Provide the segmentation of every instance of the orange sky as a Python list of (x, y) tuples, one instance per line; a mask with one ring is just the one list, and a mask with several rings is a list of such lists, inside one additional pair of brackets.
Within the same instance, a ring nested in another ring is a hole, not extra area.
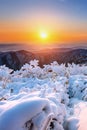
[[(19, 32), (11, 31), (6, 32), (8, 31), (4, 32), (6, 31), (2, 32), (0, 32), (0, 43), (8, 43), (6, 42), (11, 43), (19, 43), (17, 42), (22, 43), (35, 42), (33, 43), (37, 42), (41, 42), (42, 41), (40, 37), (39, 36), (39, 32), (37, 35), (37, 32), (35, 33), (26, 32), (24, 31), (25, 32), (21, 31), (22, 32), (18, 31)], [(71, 32), (56, 32), (52, 33), (48, 32), (48, 36), (47, 41), (48, 42), (52, 43), (51, 42), (57, 43), (55, 42), (63, 43), (61, 42), (65, 43), (76, 42), (74, 43), (79, 42), (81, 43), (82, 42), (87, 42), (87, 33)]]
[[(87, 24), (82, 24), (78, 26), (75, 25), (75, 23), (71, 24), (66, 22), (67, 23), (63, 23), (65, 24), (59, 22), (59, 24), (55, 23), (55, 21), (52, 21), (52, 23), (46, 22), (46, 24), (40, 24), (43, 23), (43, 21), (40, 21), (40, 23), (38, 21), (34, 23), (35, 19), (34, 21), (33, 19), (32, 24), (28, 24), (28, 20), (26, 23), (25, 21), (21, 23), (19, 22), (21, 21), (18, 21), (0, 22), (0, 43), (32, 43), (30, 42), (37, 44), (35, 43), (40, 43), (40, 44), (45, 42), (52, 43), (75, 43), (73, 42), (78, 43), (87, 43), (87, 29), (85, 25)], [(44, 42), (40, 37), (40, 32), (44, 30), (47, 33), (48, 37)], [(44, 26), (41, 26), (42, 25)]]
[[(0, 43), (36, 43), (34, 44), (41, 43), (67, 43), (87, 43), (87, 1), (85, 0), (36, 0), (38, 1), (32, 0), (13, 0), (15, 1), (10, 0), (8, 1), (6, 0), (2, 1), (4, 0), (0, 1)], [(44, 31), (48, 35), (47, 39), (41, 39), (40, 34), (40, 33)]]

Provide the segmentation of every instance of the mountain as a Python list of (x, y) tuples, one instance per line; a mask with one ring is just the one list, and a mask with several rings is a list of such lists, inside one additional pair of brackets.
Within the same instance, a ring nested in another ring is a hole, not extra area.
[(0, 65), (6, 65), (6, 66), (15, 70), (22, 68), (20, 67), (23, 66), (23, 64), (27, 63), (31, 60), (35, 59), (35, 57), (33, 53), (22, 50), (20, 51), (14, 51), (10, 52), (12, 51), (8, 52), (0, 52)]
[(86, 64), (87, 62), (87, 50), (85, 49), (73, 49), (69, 48), (67, 49), (62, 48), (58, 49), (52, 49), (47, 52), (48, 51), (43, 51), (39, 52), (36, 54), (36, 58), (38, 58), (40, 62), (41, 67), (43, 64), (48, 64), (52, 62), (53, 61), (57, 61), (59, 64), (63, 63), (67, 64), (68, 63), (83, 64)]
[(68, 63), (83, 64), (87, 64), (87, 49), (77, 49), (65, 48), (67, 49), (63, 48), (55, 48), (53, 49), (43, 50), (32, 52), (27, 51), (23, 50), (17, 51), (1, 52), (0, 53), (0, 65), (6, 65), (6, 66), (15, 70), (17, 70), (21, 68), (25, 63), (29, 63), (30, 60), (34, 60), (35, 59), (39, 60), (39, 63), (42, 68), (43, 64), (49, 64), (54, 61), (56, 61), (60, 64), (63, 63), (67, 64)]

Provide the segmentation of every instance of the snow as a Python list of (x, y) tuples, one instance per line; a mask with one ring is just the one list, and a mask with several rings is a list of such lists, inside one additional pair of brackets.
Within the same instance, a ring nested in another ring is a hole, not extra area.
[(25, 65), (18, 71), (12, 72), (14, 71), (10, 69), (5, 66), (1, 66), (0, 69), (0, 130), (53, 130), (87, 130), (86, 123), (87, 119), (85, 115), (87, 114), (87, 66), (85, 65), (78, 65), (72, 64), (71, 66), (69, 63), (67, 68), (64, 64), (59, 65), (56, 61), (48, 65), (44, 65), (44, 68), (40, 68), (37, 60), (33, 60), (35, 61), (30, 61), (30, 63)]
[[(1, 122), (0, 129), (3, 130), (16, 130), (16, 129), (20, 130), (20, 128), (22, 128), (24, 123), (25, 123), (30, 120), (34, 117), (35, 119), (35, 115), (39, 120), (37, 121), (41, 120), (38, 118), (43, 117), (44, 119), (45, 120), (47, 116), (51, 113), (51, 108), (49, 104), (49, 101), (45, 100), (47, 99), (34, 98), (36, 99), (31, 99), (15, 103), (15, 106), (14, 104), (7, 109), (2, 111), (1, 115), (0, 124)], [(11, 118), (9, 121), (9, 117)]]
[(74, 102), (73, 106), (74, 104), (73, 108), (74, 112), (72, 117), (67, 118), (65, 122), (64, 127), (66, 130), (74, 130), (72, 129), (77, 130), (87, 130), (87, 125), (86, 127), (87, 120), (87, 116), (86, 118), (87, 112), (87, 102), (82, 101), (75, 99), (77, 100), (76, 102), (74, 98), (75, 103), (74, 101), (73, 104)]

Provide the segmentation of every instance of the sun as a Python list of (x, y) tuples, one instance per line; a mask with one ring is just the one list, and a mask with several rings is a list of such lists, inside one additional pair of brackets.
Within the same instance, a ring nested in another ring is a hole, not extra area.
[(46, 39), (48, 36), (46, 32), (42, 32), (41, 31), (40, 36), (42, 39)]

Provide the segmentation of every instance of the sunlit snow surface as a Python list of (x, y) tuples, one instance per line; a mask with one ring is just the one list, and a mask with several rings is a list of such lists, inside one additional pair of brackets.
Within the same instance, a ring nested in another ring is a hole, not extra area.
[(87, 119), (85, 115), (87, 115), (87, 102), (86, 104), (87, 98), (87, 66), (83, 65), (82, 66), (73, 64), (71, 65), (69, 64), (66, 68), (64, 64), (59, 65), (56, 61), (52, 63), (49, 65), (44, 65), (44, 68), (40, 68), (38, 65), (38, 61), (34, 60), (29, 63), (30, 64), (25, 64), (21, 69), (21, 70), (13, 72), (14, 71), (7, 68), (8, 67), (2, 66), (0, 68), (0, 130), (65, 130), (87, 130), (87, 126), (86, 125)]

